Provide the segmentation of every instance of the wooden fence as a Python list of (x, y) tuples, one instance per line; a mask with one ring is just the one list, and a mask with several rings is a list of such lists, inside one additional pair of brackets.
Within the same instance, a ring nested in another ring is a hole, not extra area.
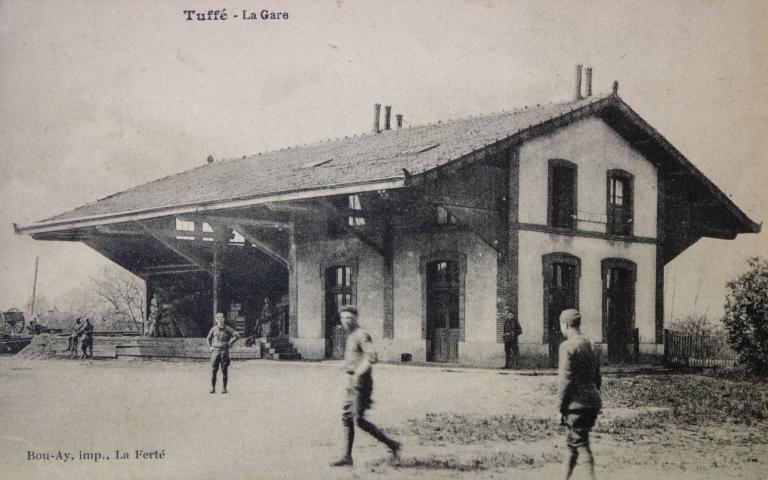
[(735, 353), (727, 344), (726, 338), (719, 336), (696, 335), (664, 329), (664, 366), (704, 367), (734, 366), (738, 360)]

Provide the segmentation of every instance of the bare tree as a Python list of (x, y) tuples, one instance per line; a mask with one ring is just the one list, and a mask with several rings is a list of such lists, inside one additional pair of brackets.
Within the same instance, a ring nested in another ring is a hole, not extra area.
[(143, 282), (137, 277), (117, 267), (104, 267), (97, 278), (92, 278), (93, 291), (98, 297), (107, 303), (108, 307), (103, 313), (103, 317), (106, 323), (110, 323), (119, 330), (142, 331), (144, 321), (145, 299)]
[(669, 328), (672, 330), (693, 335), (714, 335), (722, 333), (722, 326), (710, 321), (706, 314), (697, 314), (693, 313), (674, 320), (669, 324)]

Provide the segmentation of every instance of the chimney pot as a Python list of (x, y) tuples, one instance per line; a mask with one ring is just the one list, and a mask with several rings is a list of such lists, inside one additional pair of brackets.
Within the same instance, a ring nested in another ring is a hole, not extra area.
[(396, 117), (396, 124), (398, 129), (402, 128), (403, 114), (397, 114)]
[(373, 133), (380, 133), (380, 114), (381, 104), (376, 103), (375, 105), (374, 103), (374, 114)]
[(385, 125), (384, 129), (386, 130), (390, 130), (391, 107), (392, 106), (385, 106)]
[(576, 78), (575, 93), (575, 97), (574, 97), (577, 101), (582, 99), (581, 91), (582, 73), (582, 64), (578, 64), (576, 67)]
[(592, 68), (587, 66), (586, 71), (586, 97), (588, 97), (592, 96)]

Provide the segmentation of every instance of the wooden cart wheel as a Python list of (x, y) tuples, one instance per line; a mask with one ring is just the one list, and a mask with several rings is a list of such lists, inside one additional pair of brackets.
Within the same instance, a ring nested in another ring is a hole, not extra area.
[(22, 312), (15, 308), (11, 308), (6, 312), (3, 313), (4, 321), (4, 327), (7, 332), (11, 334), (19, 334), (23, 333), (25, 321), (24, 317)]

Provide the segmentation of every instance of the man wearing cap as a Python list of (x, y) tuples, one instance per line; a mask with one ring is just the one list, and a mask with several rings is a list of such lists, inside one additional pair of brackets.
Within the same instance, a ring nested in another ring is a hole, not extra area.
[(83, 325), (79, 316), (76, 320), (76, 325), (72, 332), (68, 338), (68, 348), (63, 352), (72, 352), (77, 354), (78, 348), (78, 343), (79, 339), (82, 334), (83, 330)]
[(567, 339), (559, 346), (559, 408), (561, 415), (561, 423), (568, 427), (567, 439), (568, 453), (564, 465), (565, 478), (570, 479), (580, 454), (586, 459), (591, 478), (595, 479), (593, 454), (590, 448), (589, 433), (595, 422), (601, 407), (600, 389), (601, 381), (599, 352), (595, 351), (590, 341), (585, 338), (580, 331), (581, 319), (580, 313), (574, 309), (567, 309), (560, 314), (560, 328)]
[(212, 353), (211, 360), (212, 374), (211, 379), (212, 387), (209, 393), (215, 393), (218, 368), (221, 367), (222, 375), (222, 393), (227, 393), (228, 370), (230, 362), (229, 349), (239, 338), (239, 334), (233, 329), (225, 324), (224, 314), (220, 312), (215, 315), (215, 324), (209, 332), (207, 336), (207, 342)]
[(86, 318), (84, 324), (82, 328), (82, 333), (83, 337), (81, 341), (81, 348), (82, 352), (81, 359), (92, 358), (93, 356), (93, 327), (88, 318)]
[(372, 343), (370, 335), (359, 327), (357, 318), (358, 312), (355, 306), (348, 305), (340, 308), (340, 322), (346, 334), (344, 361), (345, 370), (349, 377), (342, 412), (342, 422), (346, 436), (345, 453), (341, 459), (330, 465), (336, 467), (353, 465), (352, 451), (355, 429), (355, 424), (379, 441), (385, 444), (391, 451), (393, 459), (397, 459), (401, 447), (400, 443), (390, 438), (375, 425), (363, 417), (372, 404), (371, 394), (373, 389), (372, 366), (377, 360), (377, 355)]
[(519, 360), (519, 353), (518, 338), (522, 333), (522, 329), (516, 317), (511, 311), (509, 307), (505, 307), (503, 316), (504, 320), (504, 330), (503, 330), (505, 354), (505, 364), (504, 368), (507, 369), (518, 366)]

